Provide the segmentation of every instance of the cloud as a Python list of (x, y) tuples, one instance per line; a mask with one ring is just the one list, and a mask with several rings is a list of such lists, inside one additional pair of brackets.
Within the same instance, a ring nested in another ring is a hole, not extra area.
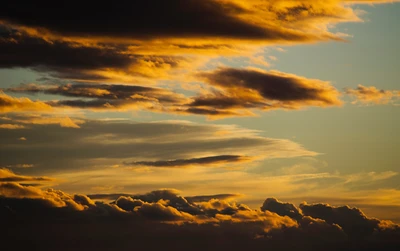
[(293, 204), (281, 202), (275, 198), (269, 198), (264, 201), (264, 202), (261, 208), (262, 211), (269, 211), (274, 212), (282, 216), (287, 216), (294, 219), (301, 219), (302, 215), (299, 209), (295, 206)]
[(17, 164), (13, 165), (10, 165), (6, 167), (9, 168), (21, 168), (25, 169), (26, 168), (30, 168), (34, 167), (34, 164)]
[(0, 119), (0, 120), (11, 121), (14, 123), (19, 123), (19, 125), (0, 124), (0, 128), (11, 129), (24, 129), (24, 128), (28, 129), (27, 125), (58, 125), (65, 128), (80, 128), (80, 125), (85, 123), (85, 121), (81, 119), (73, 118), (68, 117), (70, 116), (55, 115), (54, 113), (50, 114), (35, 113), (35, 114), (23, 112), (19, 113), (12, 112), (7, 115), (9, 116)]
[(32, 35), (23, 30), (5, 25), (0, 23), (0, 52), (2, 56), (0, 60), (0, 68), (12, 68), (23, 67), (46, 73), (53, 77), (71, 79), (81, 81), (85, 80), (97, 82), (102, 81), (134, 82), (138, 79), (167, 79), (169, 71), (181, 69), (188, 64), (192, 60), (180, 56), (168, 55), (149, 55), (137, 54), (129, 50), (127, 46), (121, 45), (90, 43), (84, 43), (77, 41), (63, 41), (58, 39), (52, 40)]
[[(292, 27), (284, 22), (280, 22), (283, 18), (277, 15), (281, 9), (268, 9), (273, 3), (269, 1), (256, 1), (250, 4), (244, 1), (230, 1), (208, 0), (201, 1), (189, 0), (183, 3), (177, 0), (172, 0), (167, 3), (161, 3), (155, 0), (144, 3), (132, 3), (124, 0), (120, 6), (95, 6), (79, 3), (79, 8), (76, 8), (77, 2), (72, 2), (62, 6), (62, 11), (51, 13), (43, 10), (48, 6), (44, 2), (33, 5), (21, 5), (17, 3), (9, 3), (0, 13), (1, 20), (14, 24), (37, 29), (55, 35), (74, 37), (82, 37), (87, 36), (101, 38), (110, 37), (135, 40), (149, 40), (157, 38), (203, 38), (251, 39), (273, 41), (306, 41), (310, 40), (334, 38), (334, 35), (327, 33), (319, 34), (304, 31), (298, 27)], [(327, 4), (328, 7), (337, 7), (334, 14), (339, 18), (353, 18), (349, 13), (349, 9), (341, 8), (338, 3)], [(79, 18), (79, 22), (72, 21), (67, 24), (61, 21), (54, 20), (54, 15), (63, 20), (69, 16), (65, 13), (72, 13)], [(325, 6), (324, 4), (319, 13), (322, 17), (333, 14), (323, 10)], [(25, 13), (27, 9), (34, 12), (38, 15), (34, 19)], [(304, 8), (311, 8), (318, 5), (313, 3)], [(297, 12), (292, 12), (292, 16), (301, 17)], [(102, 16), (108, 16), (110, 20), (106, 22)], [(294, 7), (290, 5), (285, 7), (283, 11)], [(256, 10), (257, 4), (262, 6)], [(99, 29), (99, 27), (107, 27), (107, 29)], [(207, 21), (202, 17), (208, 16)], [(288, 1), (279, 1), (285, 3)]]
[(37, 177), (18, 175), (16, 174), (10, 170), (5, 168), (0, 168), (0, 182), (43, 182), (54, 181), (54, 179), (47, 177)]
[(365, 105), (372, 104), (377, 104), (375, 105), (384, 104), (389, 104), (393, 103), (397, 100), (400, 99), (400, 91), (398, 91), (378, 90), (375, 86), (367, 87), (362, 85), (358, 85), (358, 87), (354, 89), (349, 88), (345, 89), (345, 93), (355, 99), (352, 103), (355, 104), (360, 103)]
[[(268, 198), (264, 204), (270, 204), (263, 211), (252, 209), (245, 205), (214, 198), (208, 201), (190, 202), (173, 190), (160, 190), (141, 195), (121, 197), (110, 203), (92, 201), (89, 197), (79, 194), (72, 195), (59, 190), (50, 189), (44, 190), (33, 187), (21, 186), (17, 183), (1, 183), (0, 188), (0, 217), (7, 230), (5, 241), (10, 242), (18, 238), (15, 246), (28, 240), (42, 250), (50, 249), (67, 239), (73, 239), (79, 243), (79, 248), (69, 242), (64, 245), (70, 249), (83, 250), (90, 243), (91, 248), (99, 246), (99, 250), (108, 249), (108, 243), (103, 241), (105, 235), (114, 248), (131, 248), (130, 242), (152, 250), (161, 246), (178, 250), (185, 250), (189, 244), (194, 245), (195, 250), (202, 250), (207, 246), (209, 250), (221, 250), (218, 244), (225, 243), (224, 247), (234, 248), (241, 247), (256, 250), (272, 248), (283, 250), (289, 250), (295, 246), (300, 250), (318, 250), (320, 246), (325, 250), (350, 250), (363, 248), (368, 246), (370, 250), (391, 250), (398, 245), (400, 226), (392, 222), (367, 217), (358, 208), (335, 207), (325, 204), (301, 204), (299, 208), (291, 204)], [(157, 238), (158, 242), (141, 243), (145, 240)], [(41, 227), (40, 236), (34, 229)], [(289, 213), (294, 209), (298, 212), (294, 215)], [(45, 235), (48, 241), (42, 241)], [(48, 238), (48, 231), (52, 238)], [(90, 232), (90, 239), (86, 238)], [(270, 202), (274, 204), (272, 208)]]
[(222, 155), (220, 156), (214, 156), (199, 158), (185, 159), (181, 159), (161, 161), (139, 161), (135, 162), (125, 163), (125, 165), (130, 165), (134, 166), (138, 165), (140, 166), (163, 167), (179, 167), (194, 166), (198, 165), (202, 166), (215, 165), (229, 163), (235, 163), (248, 161), (252, 160), (244, 156), (230, 155)]
[(0, 90), (0, 113), (16, 112), (35, 111), (39, 112), (46, 111), (51, 111), (52, 107), (41, 101), (33, 101), (27, 98), (21, 97), (23, 98), (18, 98), (9, 96)]
[(199, 73), (197, 76), (216, 89), (215, 91), (198, 96), (189, 106), (202, 109), (206, 109), (210, 107), (226, 111), (257, 108), (262, 110), (281, 109), (297, 109), (309, 106), (327, 107), (332, 106), (338, 106), (342, 104), (339, 98), (339, 92), (327, 82), (313, 79), (308, 79), (294, 75), (274, 71), (268, 72), (252, 69), (220, 68), (214, 71)]
[(7, 129), (12, 130), (23, 129), (26, 127), (22, 125), (12, 124), (0, 124), (0, 129)]
[(74, 98), (73, 100), (63, 99), (56, 101), (50, 101), (46, 103), (54, 107), (67, 107), (84, 109), (107, 110), (123, 110), (140, 108), (150, 110), (167, 110), (171, 107), (179, 106), (190, 101), (184, 95), (175, 93), (167, 89), (139, 86), (117, 85), (95, 84), (81, 84), (52, 85), (45, 85), (29, 84), (5, 89), (5, 91), (17, 93), (26, 93), (30, 94), (43, 93), (53, 95), (59, 95)]
[(226, 165), (239, 162), (244, 160), (253, 161), (266, 158), (290, 158), (304, 156), (314, 156), (318, 154), (308, 150), (297, 143), (284, 139), (276, 139), (260, 136), (258, 132), (231, 125), (214, 125), (200, 124), (181, 121), (138, 123), (126, 121), (94, 121), (86, 120), (79, 130), (67, 130), (56, 125), (48, 125), (30, 124), (30, 130), (24, 131), (24, 137), (30, 140), (13, 147), (7, 147), (15, 144), (15, 139), (21, 137), (20, 132), (16, 130), (0, 131), (2, 142), (0, 154), (0, 164), (5, 166), (21, 163), (37, 163), (35, 170), (63, 170), (93, 166), (111, 166), (126, 163), (146, 164), (152, 166), (176, 166), (195, 165), (200, 166), (214, 164), (218, 164), (222, 167)]

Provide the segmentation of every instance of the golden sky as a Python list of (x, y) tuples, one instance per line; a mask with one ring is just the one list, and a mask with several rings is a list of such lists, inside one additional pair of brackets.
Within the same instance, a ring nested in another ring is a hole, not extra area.
[[(0, 218), (10, 227), (6, 238), (18, 250), (30, 241), (41, 250), (55, 250), (64, 237), (68, 240), (64, 250), (91, 250), (88, 240), (92, 238), (99, 245), (98, 250), (110, 250), (113, 241), (124, 251), (133, 246), (182, 250), (188, 245), (202, 250), (277, 249), (287, 250), (300, 247), (307, 250), (325, 247), (345, 250), (349, 247), (372, 250), (391, 250), (400, 244), (399, 109), (400, 105), (398, 31), (400, 4), (395, 0), (250, 0), (146, 0), (95, 4), (79, 1), (58, 2), (36, 1), (29, 3), (5, 1), (0, 9)], [(43, 229), (40, 234), (30, 233), (37, 228)], [(44, 238), (47, 234), (52, 236), (47, 243)]]

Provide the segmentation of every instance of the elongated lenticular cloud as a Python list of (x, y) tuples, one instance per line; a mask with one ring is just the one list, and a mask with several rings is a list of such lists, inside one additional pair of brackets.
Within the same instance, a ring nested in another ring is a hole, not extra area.
[(126, 165), (131, 166), (141, 166), (162, 167), (176, 167), (197, 166), (195, 165), (203, 166), (223, 164), (230, 163), (238, 163), (242, 162), (251, 161), (251, 158), (243, 156), (233, 155), (221, 155), (219, 156), (212, 156), (200, 158), (184, 159), (169, 160), (157, 161), (140, 161), (136, 162), (124, 163)]
[(225, 68), (221, 68), (214, 71), (198, 74), (198, 77), (217, 89), (216, 91), (198, 96), (190, 105), (191, 107), (204, 108), (211, 107), (223, 110), (248, 109), (255, 108), (264, 110), (277, 109), (297, 109), (309, 106), (317, 106), (322, 107), (337, 106), (343, 104), (339, 98), (340, 93), (329, 83), (313, 79), (308, 79), (294, 75), (278, 72), (267, 72), (259, 70), (247, 69)]

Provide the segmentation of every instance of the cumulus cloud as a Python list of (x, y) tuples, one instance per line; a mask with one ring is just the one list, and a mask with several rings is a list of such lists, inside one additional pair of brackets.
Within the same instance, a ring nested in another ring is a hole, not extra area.
[(358, 85), (358, 87), (354, 89), (349, 88), (345, 89), (345, 93), (355, 99), (352, 103), (355, 104), (360, 103), (365, 105), (372, 104), (377, 104), (375, 105), (383, 104), (387, 104), (395, 102), (395, 101), (400, 99), (400, 91), (394, 91), (396, 90), (391, 91), (387, 90), (380, 90), (373, 86), (369, 87), (364, 86), (362, 85)]
[[(296, 246), (300, 250), (318, 250), (322, 247), (326, 250), (350, 250), (368, 247), (372, 250), (391, 250), (398, 245), (400, 227), (392, 222), (367, 217), (358, 208), (340, 207), (333, 207), (327, 204), (310, 204), (303, 203), (298, 207), (288, 203), (281, 202), (276, 199), (267, 198), (261, 210), (252, 209), (246, 205), (215, 198), (196, 202), (182, 196), (175, 190), (158, 190), (142, 195), (122, 196), (110, 203), (92, 201), (88, 196), (79, 194), (72, 195), (59, 190), (50, 189), (44, 190), (33, 187), (22, 186), (17, 183), (1, 183), (0, 188), (0, 217), (7, 228), (5, 241), (12, 242), (17, 237), (20, 243), (30, 240), (35, 246), (50, 249), (62, 239), (69, 238), (79, 242), (79, 248), (71, 243), (65, 244), (69, 248), (85, 249), (89, 232), (91, 247), (99, 245), (100, 250), (105, 247), (101, 237), (106, 234), (108, 240), (112, 242), (114, 248), (121, 246), (123, 251), (129, 241), (153, 250), (160, 245), (154, 242), (146, 243), (139, 242), (150, 238), (159, 240), (164, 248), (188, 249), (186, 243), (196, 244), (196, 248), (221, 249), (219, 244), (226, 243), (230, 249), (239, 247), (257, 250), (269, 248), (289, 250)], [(48, 230), (52, 237), (44, 243), (41, 238)], [(42, 226), (39, 237), (33, 229)]]

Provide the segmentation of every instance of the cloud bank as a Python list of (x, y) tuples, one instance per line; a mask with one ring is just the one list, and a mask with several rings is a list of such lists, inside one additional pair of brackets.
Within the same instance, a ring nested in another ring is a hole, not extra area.
[[(274, 198), (267, 198), (261, 208), (257, 210), (231, 200), (224, 200), (223, 196), (216, 198), (201, 196), (202, 199), (185, 198), (174, 190), (158, 190), (143, 195), (121, 196), (110, 203), (94, 201), (85, 195), (73, 195), (54, 189), (43, 190), (35, 187), (22, 186), (14, 182), (0, 182), (0, 216), (4, 226), (8, 229), (3, 237), (6, 244), (12, 244), (17, 249), (29, 242), (42, 250), (51, 250), (63, 238), (65, 244), (59, 249), (64, 250), (72, 249), (84, 250), (90, 247), (105, 251), (110, 247), (128, 250), (135, 246), (152, 250), (158, 248), (184, 250), (189, 245), (193, 245), (195, 250), (207, 249), (212, 250), (246, 248), (257, 250), (272, 248), (286, 250), (295, 248), (302, 250), (338, 250), (351, 250), (367, 248), (371, 250), (392, 250), (399, 245), (400, 226), (392, 222), (368, 217), (357, 208), (341, 207), (334, 207), (327, 204), (311, 204), (303, 203), (298, 207), (292, 204), (282, 202)], [(146, 242), (155, 238), (159, 241)], [(41, 232), (36, 231), (39, 227)]]

